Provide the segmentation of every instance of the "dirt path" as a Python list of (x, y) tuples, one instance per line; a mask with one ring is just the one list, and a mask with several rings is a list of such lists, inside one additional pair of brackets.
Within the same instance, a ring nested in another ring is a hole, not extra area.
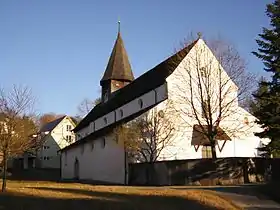
[(234, 203), (243, 209), (247, 209), (251, 210), (256, 209), (280, 209), (280, 204), (270, 199), (266, 196), (261, 194), (256, 191), (255, 186), (251, 185), (242, 185), (238, 186), (224, 186), (218, 187), (214, 186), (214, 187), (210, 186), (180, 187), (172, 187), (179, 190), (188, 189), (204, 189), (217, 192), (221, 196), (231, 200)]

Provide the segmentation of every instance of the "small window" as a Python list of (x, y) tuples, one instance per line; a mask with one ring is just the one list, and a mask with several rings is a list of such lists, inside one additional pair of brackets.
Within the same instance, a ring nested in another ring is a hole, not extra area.
[(50, 148), (49, 146), (43, 146), (43, 149), (46, 150)]
[(92, 141), (91, 146), (91, 150), (93, 150), (95, 145), (94, 146), (94, 141)]
[(72, 136), (71, 135), (67, 135), (66, 137), (66, 141), (69, 143), (73, 142), (72, 141)]
[(121, 108), (119, 111), (120, 118), (124, 117), (123, 116), (123, 110)]
[(67, 125), (66, 127), (66, 131), (71, 131), (72, 127), (71, 125)]
[(101, 141), (101, 147), (104, 148), (105, 148), (106, 142), (105, 138), (102, 138)]
[(207, 78), (207, 72), (205, 67), (201, 67), (203, 68), (200, 68), (200, 76), (205, 78), (206, 76)]
[(202, 158), (212, 158), (211, 146), (203, 146), (202, 149)]
[(244, 120), (244, 124), (249, 125), (249, 121), (248, 117), (245, 117)]
[(107, 118), (105, 116), (104, 119), (103, 118), (104, 121), (105, 126), (107, 123)]
[(164, 111), (162, 110), (161, 109), (158, 113), (158, 115), (160, 118), (164, 118)]
[(141, 109), (142, 107), (143, 109), (143, 101), (144, 100), (140, 99), (139, 98), (138, 103)]
[(108, 100), (108, 92), (107, 90), (104, 94), (104, 102), (107, 102)]
[(44, 156), (44, 160), (50, 160), (50, 157), (48, 156)]

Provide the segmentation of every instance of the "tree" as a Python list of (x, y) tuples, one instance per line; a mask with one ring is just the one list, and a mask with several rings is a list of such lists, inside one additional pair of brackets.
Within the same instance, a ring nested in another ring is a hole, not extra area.
[(271, 140), (266, 148), (269, 153), (280, 154), (280, 15), (280, 0), (276, 0), (272, 3), (267, 5), (266, 12), (267, 15), (270, 19), (270, 24), (271, 28), (263, 28), (263, 30), (259, 37), (256, 41), (259, 47), (257, 52), (253, 52), (254, 55), (263, 61), (265, 67), (264, 70), (269, 73), (271, 73), (271, 81), (264, 81), (260, 82), (259, 86), (259, 93), (254, 94), (257, 104), (258, 109), (255, 113), (259, 120), (257, 122), (265, 130), (255, 135), (261, 138), (268, 138)]
[(4, 91), (4, 89), (0, 89), (0, 112), (1, 116), (0, 123), (0, 151), (3, 156), (3, 174), (2, 191), (5, 191), (6, 187), (6, 179), (7, 163), (8, 159), (22, 155), (27, 151), (34, 148), (35, 144), (34, 140), (32, 136), (37, 130), (33, 120), (30, 116), (33, 112), (34, 100), (30, 89), (26, 87), (14, 86), (10, 92)]
[(177, 80), (176, 88), (173, 91), (174, 99), (174, 103), (178, 104), (178, 110), (182, 115), (182, 126), (186, 126), (191, 128), (197, 133), (196, 137), (199, 145), (205, 145), (210, 146), (212, 158), (216, 160), (216, 148), (217, 140), (228, 140), (232, 137), (245, 133), (246, 126), (239, 122), (244, 117), (239, 105), (248, 96), (248, 92), (252, 89), (253, 76), (246, 72), (246, 67), (245, 63), (235, 48), (229, 44), (221, 40), (211, 40), (205, 45), (201, 39), (198, 44), (193, 46), (186, 59), (182, 59), (186, 56), (182, 51), (178, 51), (177, 55), (174, 59), (174, 63), (179, 57), (182, 62), (182, 67), (173, 73)]
[(135, 157), (139, 142), (139, 130), (134, 120), (130, 122), (123, 124), (121, 124), (114, 128), (112, 133), (118, 143), (123, 146), (124, 150), (124, 155), (125, 155), (124, 159), (125, 173), (125, 178), (124, 176), (125, 182), (123, 183), (127, 183), (128, 169), (128, 163), (134, 162)]
[[(173, 141), (173, 137), (175, 133), (175, 125), (174, 121), (179, 117), (173, 105), (172, 101), (167, 99), (168, 100), (164, 102), (133, 120), (125, 124), (120, 125), (115, 128), (113, 132), (117, 141), (122, 143), (124, 147), (125, 155), (125, 180), (127, 180), (127, 163), (143, 162), (152, 163), (156, 162), (162, 153), (164, 149), (172, 145)], [(153, 177), (154, 170), (151, 164), (147, 171), (147, 180), (150, 181)]]
[(167, 99), (165, 102), (145, 113), (136, 119), (135, 122), (138, 129), (139, 135), (138, 144), (137, 144), (135, 157), (137, 157), (138, 161), (143, 162), (147, 162), (151, 163), (156, 162), (162, 153), (164, 149), (168, 147), (173, 145), (173, 137), (175, 133), (175, 122), (179, 116), (174, 108), (172, 101)]
[(94, 107), (100, 103), (101, 103), (101, 98), (98, 98), (94, 100), (93, 101), (87, 98), (86, 98), (79, 104), (78, 109), (78, 113), (76, 117), (78, 119), (80, 119), (87, 115), (92, 109)]
[(63, 115), (52, 113), (46, 113), (39, 117), (39, 126), (42, 127), (46, 124), (59, 118), (63, 116), (65, 115)]

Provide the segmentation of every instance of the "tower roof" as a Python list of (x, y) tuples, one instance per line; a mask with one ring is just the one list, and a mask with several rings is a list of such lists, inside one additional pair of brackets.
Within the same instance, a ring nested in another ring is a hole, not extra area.
[(113, 49), (106, 69), (102, 78), (100, 82), (102, 83), (103, 81), (110, 80), (119, 80), (130, 81), (130, 82), (134, 80), (134, 78), (129, 61), (127, 53), (125, 49), (123, 41), (121, 35), (119, 30), (115, 44)]

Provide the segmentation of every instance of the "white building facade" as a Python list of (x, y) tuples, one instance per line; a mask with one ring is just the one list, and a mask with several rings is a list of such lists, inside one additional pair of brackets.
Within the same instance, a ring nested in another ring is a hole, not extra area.
[[(188, 105), (184, 104), (178, 94), (183, 93), (188, 96), (190, 90), (183, 81), (190, 75), (186, 75), (185, 69), (189, 69), (196, 68), (191, 64), (195, 54), (199, 51), (203, 58), (207, 57), (209, 59), (203, 59), (203, 65), (208, 65), (210, 61), (219, 64), (215, 57), (202, 39), (197, 40), (182, 50), (180, 57), (176, 54), (172, 56), (138, 78), (134, 80), (133, 76), (124, 47), (123, 42), (119, 33), (107, 68), (101, 81), (102, 91), (102, 103), (94, 108), (81, 122), (74, 130), (76, 134), (77, 142), (61, 150), (61, 173), (62, 179), (69, 179), (94, 180), (121, 184), (125, 184), (127, 179), (127, 161), (122, 143), (118, 142), (112, 134), (112, 129), (117, 125), (131, 120), (152, 109), (162, 110), (166, 105), (168, 100), (172, 100), (176, 110), (177, 117), (170, 116), (174, 121), (176, 129), (176, 133), (172, 138), (172, 145), (168, 145), (161, 153), (158, 160), (193, 159), (208, 158), (208, 145), (204, 145), (194, 140), (194, 127), (197, 123), (184, 110), (189, 110)], [(260, 155), (257, 148), (266, 143), (253, 135), (261, 130), (259, 126), (253, 122), (257, 119), (242, 108), (238, 106), (238, 100), (230, 107), (235, 111), (231, 115), (222, 121), (219, 125), (227, 135), (228, 139), (218, 139), (216, 147), (217, 157), (256, 157)], [(227, 88), (231, 90), (232, 98), (236, 97), (238, 89), (234, 82), (230, 81)], [(222, 68), (222, 76), (225, 78), (230, 78)], [(195, 106), (200, 107), (202, 103), (198, 101)], [(237, 130), (236, 131), (227, 133), (231, 129)], [(231, 100), (230, 96), (225, 101)], [(194, 74), (191, 78), (195, 78)], [(215, 74), (213, 78), (215, 82)]]
[(41, 135), (41, 136), (38, 137), (43, 139), (39, 140), (42, 141), (42, 146), (40, 150), (38, 151), (37, 155), (37, 159), (39, 159), (41, 169), (42, 168), (50, 168), (59, 169), (60, 167), (60, 155), (59, 150), (60, 150), (66, 147), (75, 142), (75, 135), (72, 131), (76, 125), (72, 119), (68, 116), (64, 116), (60, 118), (48, 123), (42, 127), (40, 131)]

